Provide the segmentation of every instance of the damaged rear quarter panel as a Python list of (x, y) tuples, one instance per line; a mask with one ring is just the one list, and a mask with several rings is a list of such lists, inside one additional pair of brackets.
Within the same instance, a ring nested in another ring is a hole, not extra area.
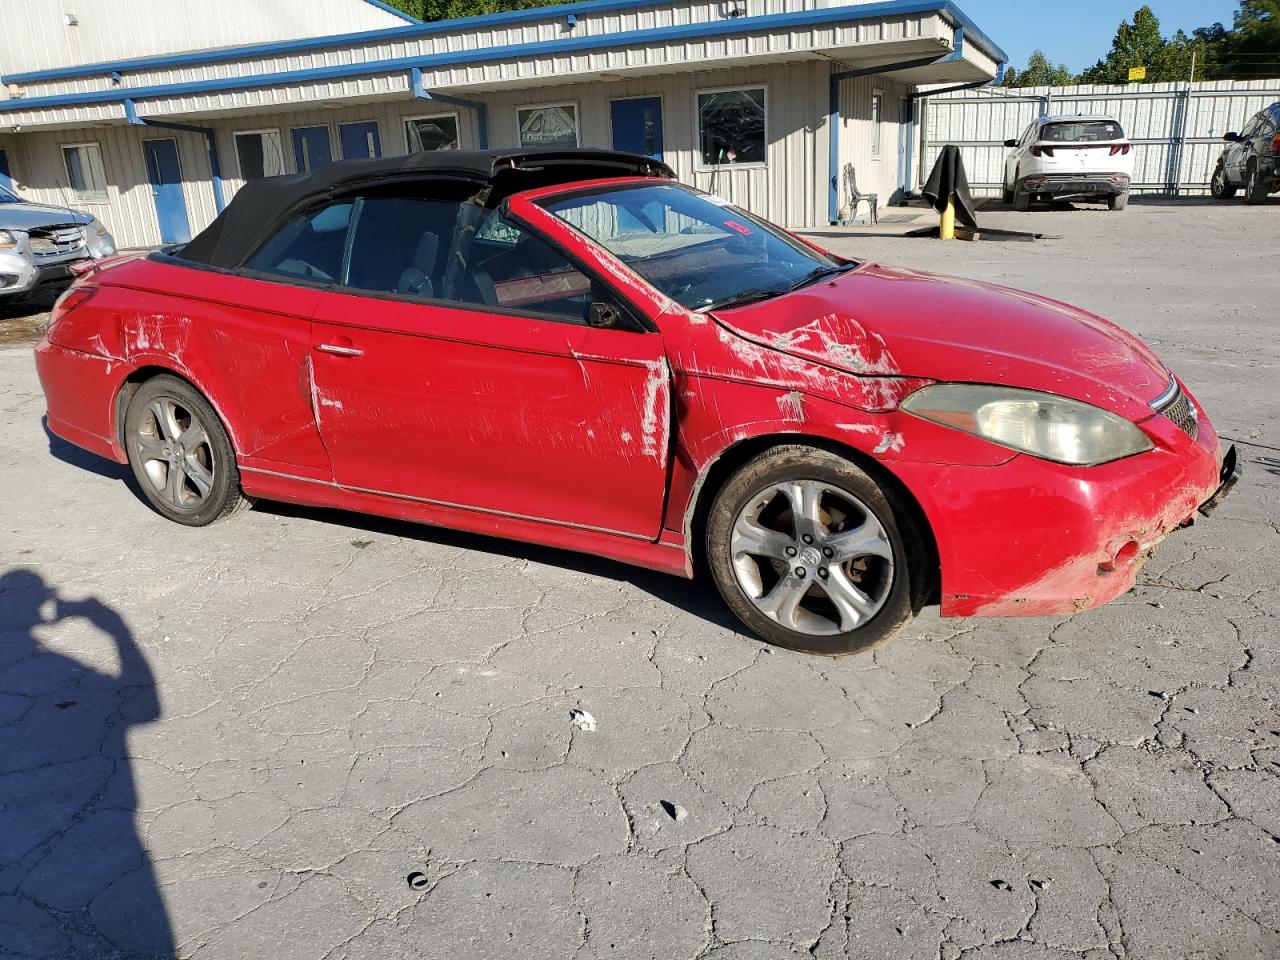
[[(152, 366), (168, 369), (193, 383), (209, 400), (223, 420), (239, 457), (257, 461), (290, 465), (316, 477), (329, 477), (328, 459), (319, 437), (313, 412), (309, 367), (311, 314), (318, 294), (313, 290), (140, 259), (111, 271), (112, 286), (103, 287), (104, 307), (114, 307), (129, 371)], [(134, 290), (144, 290), (147, 296), (139, 298)]]

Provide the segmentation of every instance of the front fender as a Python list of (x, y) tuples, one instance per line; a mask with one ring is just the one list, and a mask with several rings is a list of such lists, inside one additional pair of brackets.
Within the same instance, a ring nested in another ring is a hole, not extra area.
[[(664, 529), (682, 535), (691, 550), (691, 521), (704, 495), (715, 493), (705, 486), (717, 467), (745, 444), (767, 438), (779, 443), (813, 441), (847, 450), (874, 460), (902, 482), (900, 465), (945, 463), (984, 466), (1001, 464), (1015, 457), (1013, 452), (972, 436), (914, 417), (897, 409), (880, 412), (866, 411), (794, 389), (680, 374), (675, 385), (676, 442)], [(908, 483), (902, 484), (915, 496)]]

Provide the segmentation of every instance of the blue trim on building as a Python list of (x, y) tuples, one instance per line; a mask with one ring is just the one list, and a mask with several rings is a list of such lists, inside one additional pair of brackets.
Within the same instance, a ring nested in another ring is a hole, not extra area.
[(920, 58), (872, 67), (840, 72), (831, 74), (829, 84), (828, 137), (829, 145), (829, 222), (834, 225), (838, 222), (840, 179), (839, 150), (840, 114), (839, 109), (839, 86), (843, 80), (866, 76), (881, 75), (903, 70), (962, 60), (965, 28), (960, 26), (955, 29), (952, 53), (930, 58)]
[[(546, 19), (661, 5), (653, 0), (591, 0), (587, 2), (544, 7), (371, 31), (262, 44), (255, 44), (191, 53), (133, 59), (13, 74), (0, 77), (0, 83), (26, 84), (43, 81), (222, 62), (390, 40), (403, 40), (478, 27), (491, 27)], [(951, 0), (883, 0), (879, 2), (789, 14), (767, 15), (684, 26), (711, 26), (717, 34), (740, 32), (742, 25), (807, 14), (813, 18), (799, 25), (848, 19), (858, 20), (887, 15), (906, 15), (935, 12), (952, 19), (979, 46), (998, 62), (1007, 62), (1008, 58)], [(615, 36), (648, 35), (652, 41), (681, 38), (670, 34), (681, 27), (670, 27)], [(413, 62), (423, 64), (427, 58), (416, 57)]]
[[(654, 30), (641, 30), (597, 36), (573, 37), (552, 41), (516, 44), (430, 55), (422, 55), (265, 74), (144, 87), (120, 87), (110, 90), (0, 101), (0, 114), (52, 107), (119, 102), (125, 98), (138, 99), (184, 96), (398, 72), (416, 67), (425, 69), (496, 61), (530, 55), (550, 55), (620, 47), (641, 43), (665, 42), (745, 33), (757, 30), (802, 27), (831, 22), (853, 22), (882, 16), (889, 7), (899, 13), (945, 12), (952, 5), (944, 0), (915, 0), (905, 3), (897, 1), (836, 8), (681, 25)], [(957, 36), (966, 35), (967, 27), (957, 27)], [(878, 66), (871, 73), (886, 71)]]
[(477, 115), (477, 144), (480, 149), (488, 149), (488, 124), (487, 107), (483, 102), (439, 94), (425, 89), (420, 68), (415, 67), (410, 70), (410, 84), (413, 95), (417, 98), (473, 109)]
[(220, 159), (215, 132), (212, 128), (173, 122), (145, 119), (138, 116), (132, 99), (124, 99), (123, 104), (126, 119), (129, 125), (146, 126), (196, 133), (205, 136), (209, 158), (212, 189), (216, 212), (221, 213), (225, 208), (225, 204)]
[(590, 0), (585, 2), (533, 8), (368, 31), (362, 31), (293, 40), (243, 45), (198, 52), (136, 58), (28, 72), (0, 77), (0, 83), (23, 83), (97, 75), (111, 71), (133, 71), (218, 62), (287, 53), (295, 53), (335, 46), (410, 39), (479, 26), (500, 26), (562, 16), (568, 13), (602, 12), (658, 5), (654, 0)]
[(419, 25), (425, 22), (408, 14), (380, 0), (363, 0), (368, 4), (378, 8), (399, 18), (410, 24)]

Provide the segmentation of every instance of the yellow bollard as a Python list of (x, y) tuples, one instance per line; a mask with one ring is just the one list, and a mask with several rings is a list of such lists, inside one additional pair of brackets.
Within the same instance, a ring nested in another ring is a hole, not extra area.
[(941, 213), (940, 228), (940, 238), (944, 240), (951, 240), (955, 238), (955, 216), (954, 193), (948, 196), (946, 207)]

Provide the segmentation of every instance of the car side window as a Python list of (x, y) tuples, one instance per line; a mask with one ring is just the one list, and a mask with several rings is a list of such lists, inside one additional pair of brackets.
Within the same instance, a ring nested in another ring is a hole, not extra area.
[(396, 196), (362, 197), (355, 212), (345, 285), (364, 291), (436, 298), (442, 294), (444, 266), (457, 225), (460, 205), (457, 201)]
[(336, 281), (341, 272), (348, 226), (353, 206), (352, 201), (342, 201), (295, 216), (251, 256), (243, 266), (250, 271), (292, 279), (302, 279), (326, 283)]
[(446, 286), (446, 297), (467, 304), (530, 312), (576, 323), (587, 324), (593, 296), (592, 282), (564, 255), (539, 236), (494, 209), (484, 212), (465, 257), (465, 266), (455, 280)]

